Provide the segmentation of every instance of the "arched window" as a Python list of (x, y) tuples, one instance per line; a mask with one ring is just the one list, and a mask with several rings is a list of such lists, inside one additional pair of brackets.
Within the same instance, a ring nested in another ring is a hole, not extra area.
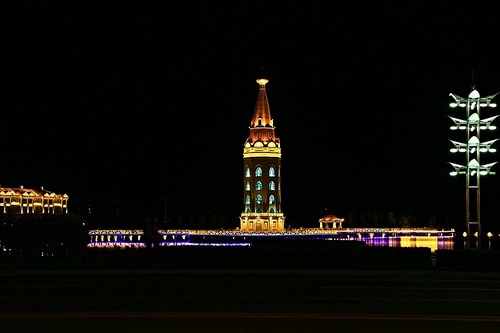
[(269, 169), (269, 176), (271, 177), (275, 177), (275, 169), (272, 165)]
[(262, 188), (263, 186), (261, 181), (257, 181), (256, 184), (256, 190), (262, 190)]
[(262, 213), (263, 211), (263, 209), (262, 204), (263, 200), (261, 195), (257, 195), (256, 197), (255, 204), (255, 211), (258, 213)]
[(247, 167), (245, 171), (245, 177), (250, 177), (251, 175), (250, 168)]
[(261, 205), (263, 200), (261, 195), (260, 194), (256, 196), (256, 204), (260, 205), (260, 203)]
[(276, 188), (274, 181), (270, 181), (269, 184), (269, 190), (275, 190)]
[(251, 182), (247, 181), (245, 187), (245, 188), (247, 191), (251, 189), (250, 187), (250, 183)]
[(262, 177), (263, 172), (261, 167), (259, 166), (258, 166), (255, 171), (255, 176), (258, 177)]
[(270, 195), (269, 198), (269, 204), (274, 204), (275, 202), (275, 197), (274, 195)]
[(247, 205), (251, 203), (250, 195), (247, 195), (245, 199), (245, 202)]

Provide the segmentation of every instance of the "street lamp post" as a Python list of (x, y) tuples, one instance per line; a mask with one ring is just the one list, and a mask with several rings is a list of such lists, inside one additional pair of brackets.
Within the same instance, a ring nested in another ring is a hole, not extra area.
[[(480, 134), (481, 130), (493, 130), (497, 127), (491, 124), (499, 115), (483, 119), (480, 118), (480, 109), (483, 107), (496, 107), (495, 103), (490, 102), (498, 93), (485, 97), (481, 97), (478, 91), (474, 87), (466, 99), (451, 93), (449, 94), (455, 101), (449, 105), (453, 108), (457, 107), (466, 108), (466, 119), (455, 118), (450, 116), (455, 124), (449, 128), (452, 130), (465, 130), (466, 134), (466, 143), (450, 140), (454, 147), (449, 150), (453, 153), (460, 152), (465, 154), (466, 160), (466, 164), (462, 165), (450, 162), (454, 170), (449, 174), (453, 176), (460, 174), (464, 174), (466, 179), (466, 217), (467, 248), (471, 247), (470, 237), (477, 234), (476, 239), (476, 248), (481, 248), (481, 230), (480, 207), (480, 176), (491, 174), (496, 174), (490, 170), (497, 162), (486, 164), (481, 164), (480, 157), (480, 153), (491, 152), (497, 151), (492, 146), (498, 139), (482, 142), (480, 140)], [(475, 191), (475, 216), (475, 220), (471, 220), (471, 191)]]
[(494, 235), (490, 232), (487, 233), (488, 241), (488, 247), (490, 251), (491, 249), (491, 237)]
[(467, 232), (463, 232), (462, 237), (463, 235), (464, 240), (463, 241), (463, 248), (466, 249), (467, 247)]

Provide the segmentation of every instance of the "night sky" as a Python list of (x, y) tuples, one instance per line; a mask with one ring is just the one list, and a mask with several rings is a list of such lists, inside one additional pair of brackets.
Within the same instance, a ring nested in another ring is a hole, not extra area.
[[(449, 115), (464, 119), (465, 109), (449, 109), (450, 93), (466, 97), (474, 84), (482, 97), (500, 92), (500, 6), (494, 1), (475, 2), (445, 1), (330, 1), (288, 2), (260, 1), (7, 1), (0, 3), (2, 44), (0, 77), (2, 82), (2, 150), (0, 168), (0, 185), (10, 187), (43, 187), (57, 193), (67, 193), (76, 207), (95, 197), (123, 197), (135, 193), (137, 198), (161, 202), (167, 198), (169, 207), (181, 210), (225, 210), (240, 214), (242, 209), (243, 148), (258, 92), (257, 78), (262, 75), (270, 80), (266, 87), (277, 135), (282, 143), (282, 195), (284, 216), (305, 213), (319, 218), (324, 211), (343, 217), (351, 210), (388, 210), (459, 216), (465, 212), (465, 177), (450, 177), (451, 166), (447, 162), (465, 163), (465, 156), (449, 154), (450, 140), (465, 141), (465, 132), (451, 132)], [(500, 173), (482, 179), (482, 204), (485, 218), (499, 216)], [(482, 163), (498, 161), (500, 157), (484, 155)], [(484, 117), (494, 115), (497, 109), (482, 109)], [(495, 131), (487, 139), (500, 137)]]

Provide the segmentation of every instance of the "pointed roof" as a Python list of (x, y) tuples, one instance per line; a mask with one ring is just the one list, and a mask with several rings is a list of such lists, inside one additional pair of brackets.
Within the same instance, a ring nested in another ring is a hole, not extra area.
[(275, 135), (275, 129), (272, 117), (271, 116), (269, 104), (265, 86), (270, 81), (267, 79), (262, 78), (255, 80), (259, 85), (259, 89), (254, 111), (250, 126), (250, 134), (245, 144), (252, 145), (259, 142), (267, 146), (270, 142), (274, 142), (275, 146), (279, 146), (279, 139)]
[(324, 217), (319, 219), (320, 222), (343, 222), (344, 220), (343, 218), (339, 218), (333, 215), (328, 215)]
[(262, 78), (255, 81), (259, 84), (259, 90), (255, 107), (253, 117), (251, 123), (251, 127), (273, 127), (273, 120), (271, 116), (269, 104), (268, 100), (265, 86), (269, 80)]

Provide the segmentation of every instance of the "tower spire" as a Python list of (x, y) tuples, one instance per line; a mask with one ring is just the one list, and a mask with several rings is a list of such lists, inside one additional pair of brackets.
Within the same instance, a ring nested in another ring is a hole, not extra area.
[(279, 142), (275, 135), (275, 129), (273, 120), (271, 114), (266, 89), (266, 84), (270, 81), (267, 79), (262, 78), (255, 80), (259, 85), (258, 95), (252, 119), (250, 125), (250, 134), (247, 142), (253, 143), (257, 141), (267, 142), (272, 141)]

